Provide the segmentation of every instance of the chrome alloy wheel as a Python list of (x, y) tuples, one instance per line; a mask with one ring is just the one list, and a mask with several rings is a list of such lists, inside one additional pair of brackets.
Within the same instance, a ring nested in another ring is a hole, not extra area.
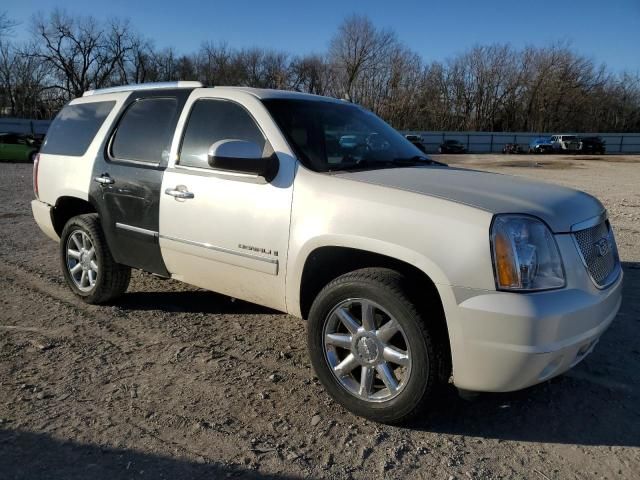
[(408, 381), (411, 370), (411, 355), (406, 335), (398, 321), (379, 305), (370, 300), (358, 298), (344, 300), (330, 312), (325, 321), (323, 340), (325, 359), (334, 375), (342, 386), (351, 394), (363, 400), (371, 402), (384, 402), (396, 397), (403, 389)]
[(98, 277), (99, 268), (95, 250), (90, 238), (83, 230), (75, 230), (68, 237), (66, 248), (66, 264), (69, 274), (77, 288), (84, 292), (87, 292), (94, 288)]

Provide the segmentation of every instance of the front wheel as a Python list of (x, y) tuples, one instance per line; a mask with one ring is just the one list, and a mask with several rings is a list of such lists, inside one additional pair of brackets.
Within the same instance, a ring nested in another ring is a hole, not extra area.
[(392, 270), (368, 268), (348, 273), (334, 280), (323, 289), (313, 303), (309, 315), (307, 338), (311, 361), (317, 376), (328, 392), (336, 401), (355, 414), (383, 423), (403, 423), (414, 417), (424, 408), (437, 385), (442, 381), (443, 359), (443, 348), (434, 340), (428, 320), (437, 320), (423, 318), (403, 289), (404, 277)]
[(92, 304), (98, 304), (105, 303), (116, 298), (124, 293), (128, 287), (130, 279), (130, 268), (115, 262), (109, 250), (104, 237), (97, 214), (87, 214), (74, 217), (68, 221), (63, 230), (60, 243), (61, 264), (65, 279), (72, 291), (86, 302)]

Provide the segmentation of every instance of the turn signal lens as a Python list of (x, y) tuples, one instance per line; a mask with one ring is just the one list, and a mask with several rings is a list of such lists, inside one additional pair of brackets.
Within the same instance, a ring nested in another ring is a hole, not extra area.
[(496, 270), (498, 283), (501, 287), (519, 287), (519, 281), (515, 266), (514, 253), (509, 239), (504, 234), (500, 233), (495, 237), (494, 241)]

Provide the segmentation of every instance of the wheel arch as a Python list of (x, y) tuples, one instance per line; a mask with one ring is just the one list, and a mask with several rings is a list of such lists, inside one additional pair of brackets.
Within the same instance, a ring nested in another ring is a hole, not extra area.
[(97, 213), (97, 210), (93, 204), (86, 200), (73, 196), (62, 196), (57, 199), (51, 214), (52, 221), (55, 232), (60, 236), (64, 227), (69, 220), (75, 216), (90, 213)]
[[(313, 302), (323, 287), (336, 278), (346, 273), (363, 268), (387, 268), (401, 273), (406, 279), (407, 293), (420, 312), (428, 313), (433, 322), (432, 327), (437, 339), (446, 349), (447, 358), (444, 375), (451, 371), (451, 341), (450, 334), (455, 336), (455, 332), (450, 332), (444, 307), (449, 298), (444, 298), (434, 279), (422, 268), (425, 263), (416, 259), (412, 262), (405, 259), (380, 253), (375, 251), (339, 245), (323, 245), (312, 249), (306, 257), (299, 278), (298, 307), (300, 316), (306, 320)], [(438, 311), (433, 315), (434, 307)], [(443, 275), (440, 271), (435, 275)]]

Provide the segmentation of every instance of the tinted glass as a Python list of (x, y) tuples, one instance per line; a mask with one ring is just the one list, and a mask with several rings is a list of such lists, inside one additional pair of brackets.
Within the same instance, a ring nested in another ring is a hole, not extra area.
[(115, 104), (115, 101), (105, 101), (71, 105), (65, 106), (59, 113), (49, 128), (41, 152), (47, 154), (78, 156), (84, 155), (94, 137)]
[(121, 160), (130, 160), (154, 163), (160, 163), (163, 158), (167, 158), (171, 144), (178, 105), (176, 98), (150, 98), (138, 100), (127, 109), (119, 123), (111, 147), (111, 155), (115, 158)]
[(300, 161), (308, 167), (317, 171), (328, 171), (361, 168), (381, 167), (391, 165), (395, 162), (411, 160), (417, 156), (424, 157), (422, 152), (394, 129), (372, 113), (356, 105), (336, 102), (280, 99), (263, 100), (263, 102), (286, 137), (295, 150)]
[(211, 145), (219, 140), (234, 139), (254, 142), (264, 151), (266, 141), (258, 127), (246, 110), (237, 104), (227, 100), (198, 100), (192, 108), (185, 131), (180, 156), (179, 165), (204, 168), (210, 168), (207, 156), (208, 150)]

